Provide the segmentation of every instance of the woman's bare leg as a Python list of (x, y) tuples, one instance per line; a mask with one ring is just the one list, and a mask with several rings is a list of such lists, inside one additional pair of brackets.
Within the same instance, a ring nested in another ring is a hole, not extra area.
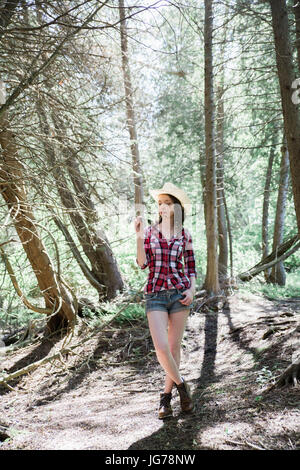
[[(168, 340), (170, 351), (174, 359), (179, 370), (180, 363), (181, 349), (181, 345), (182, 339), (186, 324), (189, 314), (189, 310), (181, 310), (183, 311), (174, 312), (169, 315), (169, 319)], [(164, 393), (171, 393), (174, 383), (174, 382), (168, 373), (165, 382), (165, 386)]]
[(154, 310), (147, 313), (148, 322), (150, 331), (155, 349), (158, 360), (160, 364), (163, 368), (167, 375), (173, 383), (179, 384), (182, 383), (177, 364), (171, 352), (169, 343), (168, 332), (168, 316), (167, 312), (161, 311), (156, 311)]

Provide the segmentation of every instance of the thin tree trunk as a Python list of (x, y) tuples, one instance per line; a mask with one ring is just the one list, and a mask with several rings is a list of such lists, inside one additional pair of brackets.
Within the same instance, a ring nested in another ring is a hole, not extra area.
[(124, 0), (119, 0), (120, 29), (121, 41), (122, 62), (122, 66), (124, 81), (125, 95), (127, 118), (127, 123), (130, 139), (130, 145), (132, 158), (133, 178), (135, 193), (135, 199), (136, 215), (144, 215), (144, 202), (143, 179), (140, 164), (140, 159), (136, 126), (133, 98), (133, 93), (130, 70), (128, 55), (127, 32), (125, 13)]
[(300, 119), (299, 110), (292, 100), (292, 87), (295, 77), (295, 73), (293, 66), (287, 10), (285, 0), (270, 0), (270, 4), (272, 15), (272, 21), (275, 45), (276, 59), (280, 88), (283, 113), (285, 132), (290, 162), (290, 168), (295, 207), (298, 229), (298, 233), (300, 233)]
[[(286, 202), (288, 189), (289, 179), (289, 160), (287, 148), (284, 145), (281, 149), (282, 155), (280, 173), (280, 179), (279, 183), (277, 204), (274, 230), (273, 243), (273, 251), (277, 249), (282, 244), (284, 231), (284, 224), (286, 208)], [(270, 282), (275, 283), (281, 285), (285, 285), (286, 279), (286, 275), (283, 263), (284, 262), (280, 262), (272, 268), (272, 271), (270, 277)]]
[(103, 286), (99, 284), (99, 281), (95, 277), (92, 271), (91, 271), (82, 257), (68, 229), (58, 217), (53, 214), (53, 220), (57, 226), (63, 234), (82, 272), (91, 285), (96, 288), (98, 292), (102, 292)]
[(212, 0), (205, 0), (205, 15), (204, 36), (205, 42), (204, 46), (205, 72), (205, 140), (206, 162), (206, 226), (207, 248), (207, 262), (206, 277), (204, 286), (210, 296), (219, 294), (218, 263), (218, 233), (217, 210), (216, 166), (215, 135), (214, 127), (215, 115), (214, 99), (213, 80), (212, 34), (213, 26), (213, 21)]
[[(228, 264), (228, 226), (230, 226), (229, 215), (226, 204), (224, 181), (224, 123), (225, 119), (224, 110), (224, 101), (223, 97), (225, 92), (224, 88), (225, 62), (225, 50), (227, 38), (228, 27), (226, 23), (223, 29), (223, 36), (220, 47), (219, 61), (221, 64), (221, 68), (218, 75), (220, 81), (217, 87), (217, 124), (216, 128), (217, 134), (216, 144), (217, 160), (217, 197), (218, 219), (218, 234), (219, 252), (218, 265), (219, 279), (222, 285), (227, 278)], [(228, 4), (224, 11), (224, 17), (226, 17), (228, 13)], [(231, 262), (231, 273), (232, 273), (233, 267)], [(229, 254), (232, 262), (232, 253)], [(232, 242), (229, 246), (232, 247)]]
[[(275, 146), (274, 148), (275, 140), (275, 135), (273, 132), (273, 137), (272, 148), (271, 146), (268, 162), (264, 192), (263, 204), (262, 225), (262, 259), (268, 256), (269, 250), (269, 209), (270, 191), (270, 187), (272, 174), (272, 170), (275, 152)], [(270, 274), (270, 270), (266, 270), (264, 273), (265, 279), (268, 282)]]
[(232, 279), (233, 277), (233, 240), (231, 226), (230, 220), (229, 213), (226, 201), (225, 194), (224, 195), (223, 201), (225, 213), (227, 226), (227, 230), (229, 243), (230, 265), (230, 275)]
[(217, 202), (218, 224), (218, 240), (219, 248), (218, 267), (219, 279), (222, 284), (227, 277), (228, 261), (228, 241), (226, 220), (225, 205), (224, 176), (224, 109), (223, 96), (224, 90), (220, 85), (217, 91), (217, 137), (216, 141), (217, 163)]
[(73, 300), (65, 285), (62, 280), (55, 271), (38, 231), (37, 223), (34, 217), (32, 209), (28, 203), (26, 190), (24, 182), (23, 169), (22, 165), (18, 157), (18, 153), (14, 138), (13, 132), (9, 129), (9, 123), (5, 112), (0, 118), (2, 130), (0, 133), (0, 144), (2, 148), (0, 172), (0, 179), (2, 190), (2, 195), (8, 207), (16, 230), (37, 279), (38, 284), (45, 301), (46, 308), (50, 308), (57, 313), (49, 317), (47, 328), (51, 333), (59, 328), (67, 326), (73, 326), (76, 316), (76, 311)]

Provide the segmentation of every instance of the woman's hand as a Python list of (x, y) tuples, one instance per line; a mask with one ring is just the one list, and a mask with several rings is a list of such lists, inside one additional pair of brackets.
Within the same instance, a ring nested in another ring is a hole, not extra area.
[(135, 222), (134, 222), (136, 234), (140, 236), (143, 236), (144, 230), (144, 221), (142, 216), (138, 216), (137, 218), (136, 216)]
[(194, 290), (191, 288), (186, 290), (181, 294), (185, 296), (183, 299), (179, 300), (183, 305), (190, 305), (192, 303), (194, 295)]

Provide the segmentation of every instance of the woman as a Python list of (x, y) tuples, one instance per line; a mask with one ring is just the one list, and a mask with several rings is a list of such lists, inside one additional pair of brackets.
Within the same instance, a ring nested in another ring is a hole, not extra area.
[(186, 210), (190, 207), (190, 202), (185, 192), (171, 183), (165, 183), (162, 189), (151, 190), (150, 193), (158, 203), (159, 219), (155, 224), (144, 228), (142, 216), (135, 218), (135, 227), (137, 239), (137, 255), (136, 262), (142, 269), (149, 268), (148, 280), (144, 288), (144, 293), (146, 301), (146, 310), (150, 331), (158, 360), (166, 374), (164, 392), (160, 394), (160, 403), (158, 415), (160, 419), (172, 416), (171, 402), (174, 383), (179, 393), (182, 411), (189, 412), (193, 410), (193, 403), (189, 387), (179, 373), (181, 342), (195, 292), (195, 280), (197, 276), (195, 265), (195, 260), (191, 236), (187, 230), (182, 227)]

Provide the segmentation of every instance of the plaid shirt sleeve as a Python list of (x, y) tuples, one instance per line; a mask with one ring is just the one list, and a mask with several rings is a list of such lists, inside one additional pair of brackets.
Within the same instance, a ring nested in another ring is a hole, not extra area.
[(187, 230), (185, 230), (186, 236), (186, 241), (184, 249), (184, 265), (185, 263), (184, 270), (185, 274), (190, 278), (191, 276), (195, 276), (197, 279), (197, 274), (196, 267), (194, 251), (193, 247), (193, 243), (191, 235)]
[[(150, 246), (150, 237), (148, 228), (147, 226), (144, 230), (144, 246), (146, 257), (146, 263), (139, 267), (143, 270), (149, 265), (150, 261), (150, 252), (149, 254)], [(138, 262), (137, 257), (136, 260), (136, 262), (139, 266)]]

